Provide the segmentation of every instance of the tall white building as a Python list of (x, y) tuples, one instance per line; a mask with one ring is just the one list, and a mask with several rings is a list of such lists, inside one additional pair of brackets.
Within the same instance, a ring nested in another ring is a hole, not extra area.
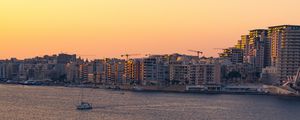
[(282, 25), (278, 26), (275, 26), (269, 27), (269, 38), (271, 42), (271, 60), (272, 66), (275, 66), (279, 75), (281, 81), (287, 79), (288, 76), (291, 76), (295, 75), (297, 71), (300, 66), (300, 26), (296, 25)]

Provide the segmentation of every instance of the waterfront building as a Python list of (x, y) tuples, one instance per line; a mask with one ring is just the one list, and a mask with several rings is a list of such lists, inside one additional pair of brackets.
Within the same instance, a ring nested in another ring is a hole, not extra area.
[(212, 58), (201, 58), (201, 59), (191, 56), (181, 56), (177, 58), (177, 62), (172, 61), (174, 62), (170, 65), (170, 80), (172, 84), (191, 85), (199, 85), (216, 84), (220, 84), (221, 80), (221, 64), (216, 59)]
[(103, 60), (97, 59), (97, 60), (81, 62), (76, 63), (76, 67), (78, 64), (79, 68), (79, 73), (80, 73), (79, 77), (82, 81), (90, 83), (98, 84), (105, 83), (111, 83), (111, 81), (114, 81), (113, 75), (110, 74), (114, 72), (109, 71), (111, 70), (111, 67), (109, 63), (105, 60)]
[(71, 63), (67, 63), (66, 66), (66, 78), (67, 82), (72, 83), (79, 83), (82, 82), (78, 80), (80, 80), (80, 73), (79, 69), (80, 65), (78, 62), (69, 62)]
[(7, 63), (7, 75), (9, 80), (13, 80), (17, 81), (19, 77), (19, 62), (15, 61), (10, 61), (12, 62)]
[(169, 65), (168, 61), (164, 55), (154, 55), (152, 56), (147, 57), (149, 58), (144, 58), (141, 63), (141, 72), (142, 78), (141, 76), (142, 84), (145, 85), (158, 85), (162, 86), (168, 84), (169, 80)]
[[(48, 76), (49, 72), (47, 64), (37, 63), (39, 64), (34, 64), (28, 65), (20, 64), (19, 69), (19, 80), (24, 80), (28, 79), (35, 80), (42, 80), (47, 79), (51, 76)], [(30, 76), (26, 76), (27, 73), (25, 73), (29, 71), (27, 70), (32, 70), (29, 72), (31, 72)]]
[(216, 84), (220, 84), (221, 82), (221, 64), (217, 63), (204, 63), (199, 64), (193, 64), (189, 65), (188, 74), (188, 84), (191, 85), (199, 85)]
[(7, 70), (6, 63), (4, 62), (0, 62), (0, 80), (4, 80), (7, 79)]
[(90, 83), (98, 84), (104, 82), (101, 80), (105, 80), (103, 79), (104, 69), (105, 65), (104, 60), (95, 60), (91, 61), (87, 61), (82, 63), (77, 64), (79, 67), (79, 71), (80, 75), (79, 77), (82, 81)]
[[(170, 76), (170, 80), (171, 84), (178, 84), (182, 85), (191, 84), (195, 84), (195, 83), (197, 68), (196, 66), (191, 66), (197, 64), (198, 64), (200, 60), (198, 57), (199, 56), (192, 56), (176, 54), (172, 54), (171, 56), (170, 65), (169, 63), (170, 69), (170, 73), (169, 71)], [(191, 80), (192, 79), (194, 80)]]
[(223, 58), (229, 59), (233, 64), (242, 63), (243, 63), (243, 50), (238, 48), (233, 47), (229, 47), (231, 48), (224, 49), (222, 53), (219, 54), (220, 57)]
[(91, 62), (89, 62), (87, 66), (87, 81), (90, 83), (95, 83), (98, 81), (96, 79), (98, 78), (96, 78), (97, 76), (94, 66), (95, 67), (93, 63)]
[(88, 82), (88, 64), (89, 63), (85, 62), (79, 65), (79, 75), (80, 83)]
[(282, 81), (287, 79), (287, 77), (295, 75), (300, 66), (300, 26), (298, 25), (282, 25), (278, 26), (275, 26), (269, 27), (269, 31), (268, 35), (271, 42), (271, 60), (272, 66), (274, 66), (277, 70), (277, 72), (279, 76), (279, 80)]
[(196, 74), (195, 76), (196, 72), (197, 72), (195, 67), (191, 67), (187, 64), (174, 64), (170, 65), (170, 82), (173, 84), (179, 84), (184, 85), (189, 83), (189, 81), (193, 82), (190, 79), (189, 73), (189, 69), (192, 69), (191, 74), (194, 74), (190, 77), (195, 78)]
[(105, 72), (105, 60), (101, 59), (102, 60), (94, 60), (93, 63), (93, 70), (95, 81), (95, 82), (100, 84), (101, 82), (102, 84), (104, 74)]
[(124, 75), (125, 69), (125, 60), (115, 59), (105, 59), (104, 71), (104, 75), (103, 75), (105, 82), (103, 83), (108, 84), (123, 84), (125, 80), (123, 79), (125, 79)]
[(265, 66), (270, 66), (270, 43), (268, 37), (268, 31), (265, 29), (253, 29), (255, 30), (250, 30), (249, 37), (249, 47), (248, 52), (245, 56), (245, 57), (248, 61), (246, 62), (250, 64), (256, 69), (256, 71), (260, 73), (263, 70), (261, 69), (267, 67)]
[(125, 83), (128, 84), (134, 84), (132, 83), (140, 84), (142, 79), (141, 70), (141, 61), (143, 60), (139, 59), (129, 59), (131, 60), (127, 60), (125, 63), (125, 74), (124, 72), (125, 78)]

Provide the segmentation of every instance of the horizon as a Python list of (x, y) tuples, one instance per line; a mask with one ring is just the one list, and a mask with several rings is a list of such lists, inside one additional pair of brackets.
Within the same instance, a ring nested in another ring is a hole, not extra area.
[[(93, 58), (91, 59), (87, 57), (81, 56), (75, 53), (68, 53), (60, 52), (62, 53), (46, 54), (38, 56), (33, 56), (22, 58), (13, 57), (2, 59), (0, 59), (0, 61), (3, 60), (9, 60), (13, 59), (22, 60), (29, 59), (33, 59), (37, 57), (53, 56), (57, 56), (61, 54), (73, 55), (77, 55), (76, 56), (77, 59), (81, 58), (83, 60), (90, 60), (88, 61), (107, 59), (117, 59), (126, 60), (126, 58), (125, 57), (121, 57), (121, 55), (118, 57), (111, 57), (97, 58)], [(136, 59), (148, 57), (152, 55), (170, 55), (177, 54), (191, 56), (198, 56), (196, 55), (189, 54), (177, 53), (173, 53), (169, 54), (146, 54), (134, 55), (137, 57), (130, 57), (130, 59)], [(201, 56), (199, 57), (203, 57), (207, 58), (211, 57), (216, 58), (212, 56)], [(90, 56), (89, 54), (88, 56)]]
[(57, 0), (45, 1), (31, 0), (25, 1), (19, 0), (1, 1), (0, 10), (3, 14), (0, 21), (0, 40), (0, 59), (6, 59), (14, 57), (21, 59), (44, 55), (49, 55), (63, 52), (68, 53), (75, 53), (81, 55), (94, 55), (85, 58), (91, 59), (120, 57), (121, 54), (128, 54), (132, 53), (145, 54), (167, 54), (178, 53), (192, 55), (194, 54), (187, 50), (200, 50), (204, 52), (203, 56), (210, 56), (217, 57), (220, 51), (213, 48), (226, 48), (231, 47), (239, 40), (241, 35), (248, 34), (249, 30), (256, 29), (265, 29), (271, 26), (277, 25), (292, 24), (299, 25), (300, 14), (298, 8), (300, 1), (294, 0), (288, 0), (283, 2), (271, 0), (261, 1), (257, 0), (253, 1), (241, 1), (237, 0), (221, 1), (201, 1), (195, 0), (187, 1), (177, 0), (155, 1), (123, 0), (100, 1), (94, 0), (89, 1), (79, 0), (69, 0), (61, 1)]

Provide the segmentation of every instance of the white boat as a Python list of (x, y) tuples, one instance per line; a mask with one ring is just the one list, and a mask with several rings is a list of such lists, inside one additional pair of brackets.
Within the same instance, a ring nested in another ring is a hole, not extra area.
[(81, 102), (80, 105), (77, 106), (77, 110), (89, 110), (93, 109), (92, 104), (85, 102)]
[(143, 91), (144, 89), (142, 87), (138, 86), (134, 86), (133, 89), (133, 91)]
[(84, 102), (83, 98), (84, 100), (84, 88), (80, 88), (81, 92), (80, 99), (80, 104), (76, 106), (76, 109), (79, 110), (89, 110), (93, 109), (92, 104), (88, 103), (89, 102)]

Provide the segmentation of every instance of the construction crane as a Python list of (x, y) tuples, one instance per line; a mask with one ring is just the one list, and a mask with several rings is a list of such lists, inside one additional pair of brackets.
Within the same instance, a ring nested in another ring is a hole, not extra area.
[(122, 57), (126, 57), (126, 60), (130, 59), (128, 58), (132, 56), (137, 56), (141, 54), (124, 54), (120, 56)]
[(197, 53), (198, 58), (201, 56), (199, 55), (204, 53), (203, 52), (198, 50), (188, 50), (188, 51)]

